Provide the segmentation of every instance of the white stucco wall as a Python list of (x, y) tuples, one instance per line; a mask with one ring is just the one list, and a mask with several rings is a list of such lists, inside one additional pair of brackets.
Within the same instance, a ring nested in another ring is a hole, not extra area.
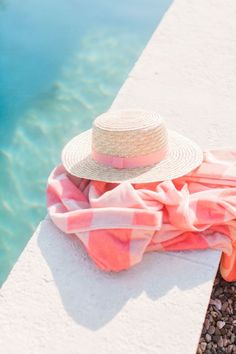
[[(195, 354), (211, 291), (213, 281), (219, 262), (220, 252), (212, 251), (201, 251), (166, 253), (154, 253), (145, 255), (143, 262), (131, 270), (115, 274), (104, 273), (94, 266), (76, 239), (62, 235), (47, 217), (41, 223), (0, 291), (0, 348), (3, 353), (64, 353), (68, 354), (77, 353), (116, 353)], [(160, 26), (154, 34), (144, 52), (132, 71), (113, 104), (112, 109), (136, 107), (157, 110), (166, 118), (168, 125), (194, 139), (204, 148), (212, 146), (235, 144), (236, 108), (235, 102), (236, 92), (236, 20), (236, 1), (230, 0), (225, 2), (214, 0), (175, 0)]]

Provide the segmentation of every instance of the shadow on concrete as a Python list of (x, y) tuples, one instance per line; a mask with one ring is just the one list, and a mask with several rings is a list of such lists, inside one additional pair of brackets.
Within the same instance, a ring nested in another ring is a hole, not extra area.
[(42, 254), (46, 261), (52, 273), (52, 279), (57, 287), (66, 311), (77, 323), (93, 330), (97, 330), (113, 319), (127, 302), (139, 296), (144, 292), (154, 301), (163, 296), (173, 288), (176, 287), (185, 290), (193, 288), (212, 279), (214, 272), (210, 266), (206, 267), (196, 262), (191, 263), (186, 260), (176, 261), (176, 257), (171, 257), (170, 254), (156, 252), (145, 254), (142, 262), (136, 266), (128, 270), (117, 273), (107, 273), (99, 270), (87, 255), (83, 245), (75, 236), (66, 235), (56, 228), (48, 217), (40, 224), (37, 242)]

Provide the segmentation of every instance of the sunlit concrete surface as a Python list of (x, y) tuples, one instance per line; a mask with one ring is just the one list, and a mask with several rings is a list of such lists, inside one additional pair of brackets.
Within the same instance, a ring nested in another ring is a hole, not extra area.
[(90, 261), (76, 238), (67, 237), (56, 229), (50, 220), (46, 219), (41, 223), (2, 289), (0, 299), (0, 322), (1, 326), (0, 343), (3, 353), (81, 353), (85, 354), (90, 353), (177, 353), (193, 353), (204, 315), (218, 261), (218, 252), (179, 254), (147, 254), (142, 263), (130, 270), (115, 274), (104, 273), (95, 267)]
[[(200, 251), (146, 254), (142, 263), (131, 269), (117, 274), (103, 273), (92, 263), (76, 238), (66, 236), (57, 230), (47, 216), (40, 224), (1, 290), (0, 295), (0, 348), (3, 353), (97, 353), (101, 354), (112, 353), (195, 354), (213, 283), (220, 259), (220, 251)], [(168, 126), (192, 138), (204, 148), (227, 145), (235, 145), (236, 49), (236, 3), (232, 0), (227, 1), (227, 7), (222, 1), (184, 0), (175, 0), (132, 71), (113, 104), (112, 109), (129, 108), (140, 108), (157, 110), (166, 118)]]

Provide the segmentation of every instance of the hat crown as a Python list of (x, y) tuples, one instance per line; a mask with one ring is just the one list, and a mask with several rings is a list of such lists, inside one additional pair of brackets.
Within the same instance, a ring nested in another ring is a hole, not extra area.
[(109, 111), (98, 116), (94, 121), (94, 125), (99, 128), (104, 130), (115, 131), (121, 131), (123, 132), (127, 130), (149, 129), (159, 126), (164, 121), (156, 112), (150, 112), (139, 110), (122, 110), (120, 111)]
[(123, 110), (121, 111), (109, 111), (99, 116), (94, 120), (92, 130), (92, 150), (104, 154), (120, 157), (131, 157), (144, 156), (165, 149), (166, 151), (168, 144), (168, 138), (167, 129), (161, 117), (155, 112), (151, 112), (136, 110)]
[(191, 140), (181, 135), (174, 131), (167, 129), (164, 122), (158, 114), (154, 112), (137, 110), (124, 110), (120, 111), (110, 111), (101, 115), (94, 120), (92, 128), (84, 132), (77, 135), (67, 143), (62, 152), (62, 162), (66, 170), (71, 174), (86, 179), (117, 183), (124, 181), (136, 183), (142, 183), (157, 182), (177, 178), (184, 175), (200, 165), (203, 159), (203, 154), (202, 149)]

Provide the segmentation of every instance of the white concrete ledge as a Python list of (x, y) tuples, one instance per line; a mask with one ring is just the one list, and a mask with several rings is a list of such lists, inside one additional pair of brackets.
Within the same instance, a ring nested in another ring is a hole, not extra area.
[[(23, 353), (87, 353), (116, 353), (195, 354), (213, 283), (220, 257), (220, 252), (210, 250), (200, 251), (146, 254), (142, 263), (128, 271), (115, 274), (102, 273), (90, 260), (78, 240), (64, 235), (46, 218), (40, 224), (2, 288), (0, 294), (0, 347), (3, 354)], [(195, 139), (202, 147), (235, 144), (235, 126), (236, 108), (234, 100), (236, 96), (236, 44), (236, 24), (235, 20), (236, 4), (233, 0), (228, 0), (226, 5), (223, 1), (183, 0), (176, 0), (152, 38), (112, 105), (112, 109), (134, 107), (157, 110), (167, 118), (167, 123), (173, 128)]]
[(97, 353), (102, 354), (113, 353), (122, 354), (127, 353), (195, 353), (196, 347), (218, 260), (218, 252), (187, 252), (186, 254), (156, 253), (146, 255), (143, 262), (131, 270), (115, 274), (102, 273), (88, 258), (77, 239), (73, 237), (67, 237), (55, 228), (50, 219), (45, 219), (39, 226), (2, 289), (0, 299), (0, 321), (1, 325), (0, 344), (4, 354), (23, 353), (61, 353), (65, 354), (84, 353)]

